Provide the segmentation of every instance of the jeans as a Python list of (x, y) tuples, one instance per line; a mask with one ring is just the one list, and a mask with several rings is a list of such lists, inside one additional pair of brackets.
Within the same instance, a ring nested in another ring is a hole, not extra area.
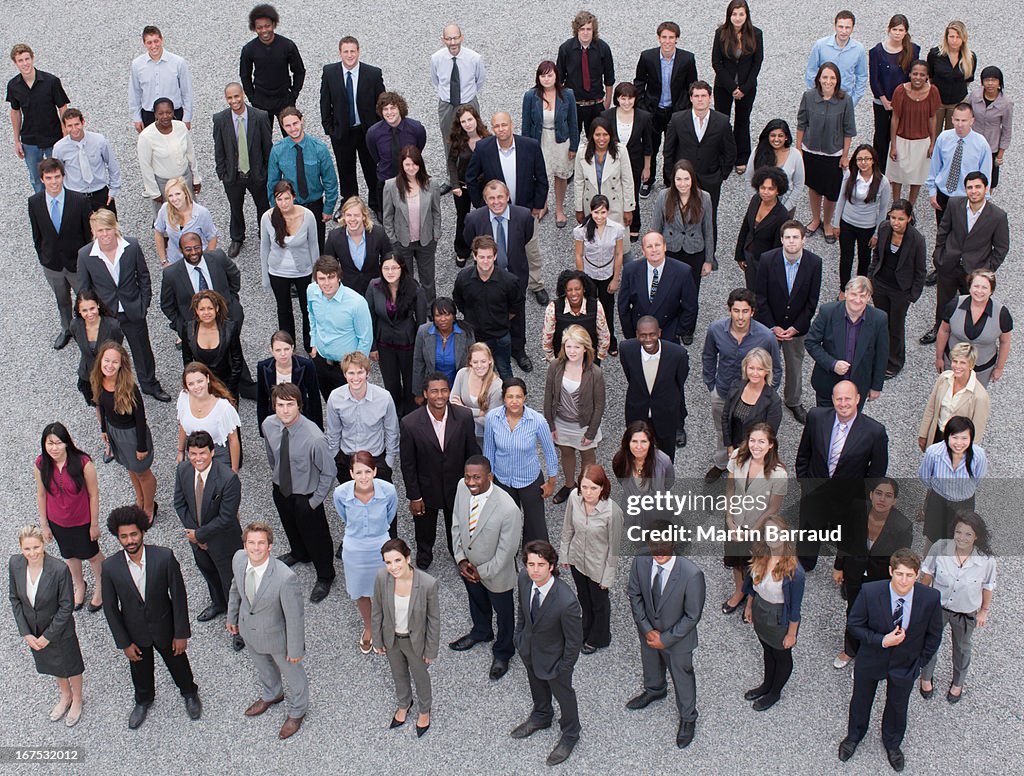
[(29, 144), (22, 143), (22, 147), (24, 154), (24, 160), (29, 173), (29, 179), (35, 193), (43, 191), (44, 187), (38, 170), (38, 166), (42, 160), (52, 156), (52, 146), (46, 147), (41, 147)]
[(503, 380), (513, 376), (511, 365), (511, 334), (507, 333), (499, 338), (493, 338), (477, 340), (487, 344), (491, 349), (494, 360), (495, 367), (499, 375)]

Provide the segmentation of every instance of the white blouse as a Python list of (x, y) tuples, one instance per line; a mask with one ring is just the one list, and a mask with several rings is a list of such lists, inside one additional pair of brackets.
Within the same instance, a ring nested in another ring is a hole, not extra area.
[(409, 607), (411, 596), (401, 596), (396, 592), (394, 596), (395, 620), (395, 634), (408, 634), (409, 630)]
[(27, 568), (26, 575), (27, 580), (26, 589), (26, 594), (30, 604), (34, 608), (35, 606), (38, 586), (42, 576), (42, 570), (41, 568), (37, 578), (33, 581), (31, 568)]
[(186, 435), (202, 430), (208, 432), (216, 445), (222, 446), (226, 445), (229, 434), (241, 425), (239, 416), (236, 410), (227, 399), (218, 398), (211, 413), (203, 418), (196, 418), (192, 413), (187, 391), (181, 391), (177, 403), (177, 420), (181, 425)]

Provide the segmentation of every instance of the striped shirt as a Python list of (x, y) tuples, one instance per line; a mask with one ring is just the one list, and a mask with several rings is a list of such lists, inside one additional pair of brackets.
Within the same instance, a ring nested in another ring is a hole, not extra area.
[(919, 469), (919, 476), (923, 483), (942, 498), (954, 502), (962, 502), (974, 496), (981, 479), (985, 476), (987, 469), (987, 459), (984, 449), (977, 445), (973, 445), (972, 473), (968, 473), (966, 466), (966, 455), (954, 471), (944, 440), (929, 446), (926, 450)]
[(558, 457), (547, 422), (539, 412), (528, 407), (523, 407), (523, 415), (513, 431), (506, 420), (506, 408), (502, 406), (488, 412), (485, 427), (483, 452), (490, 462), (495, 479), (510, 487), (523, 488), (536, 481), (541, 472), (537, 446), (539, 441), (546, 460), (547, 477), (556, 477), (558, 470)]

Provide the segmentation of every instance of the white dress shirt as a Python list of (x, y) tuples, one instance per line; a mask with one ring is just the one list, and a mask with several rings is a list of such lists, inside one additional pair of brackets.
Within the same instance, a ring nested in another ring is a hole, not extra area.
[(548, 580), (544, 585), (538, 587), (535, 583), (531, 587), (530, 600), (529, 604), (532, 608), (532, 600), (539, 590), (540, 597), (538, 603), (538, 607), (542, 605), (547, 595), (553, 586), (555, 579), (554, 575), (550, 575)]
[(128, 569), (142, 600), (145, 601), (146, 596), (145, 592), (146, 584), (146, 555), (145, 546), (143, 546), (139, 563), (135, 563), (128, 554), (126, 550), (125, 555)]
[(253, 593), (254, 599), (257, 594), (264, 575), (268, 567), (270, 557), (268, 557), (263, 563), (258, 566), (254, 566), (251, 561), (247, 561), (246, 572), (246, 578), (251, 570), (254, 571), (254, 588)]
[(509, 191), (509, 203), (515, 204), (516, 199), (517, 164), (516, 155), (514, 135), (512, 143), (508, 150), (502, 148), (498, 143), (498, 155), (505, 183)]
[(710, 111), (709, 111), (702, 121), (697, 115), (696, 112), (692, 112), (692, 116), (695, 134), (696, 134), (698, 141), (702, 141), (709, 123)]
[[(116, 287), (119, 283), (120, 277), (120, 261), (124, 251), (128, 244), (122, 236), (118, 241), (113, 262), (110, 261), (107, 256), (100, 247), (98, 240), (94, 240), (90, 255), (100, 257), (108, 271)], [(123, 304), (119, 303), (117, 312), (124, 312)]]

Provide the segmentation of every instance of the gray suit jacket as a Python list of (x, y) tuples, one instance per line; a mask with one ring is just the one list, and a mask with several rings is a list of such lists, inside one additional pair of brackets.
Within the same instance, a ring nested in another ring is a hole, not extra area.
[[(433, 324), (430, 320), (418, 326), (414, 346), (413, 371), (412, 391), (414, 396), (422, 396), (426, 375), (436, 370), (436, 338), (429, 332)], [(457, 368), (461, 368), (467, 361), (470, 336), (467, 331), (468, 327), (464, 322), (459, 322), (459, 330), (453, 331), (454, 338), (454, 355)]]
[[(408, 632), (413, 652), (422, 658), (435, 659), (438, 654), (440, 631), (440, 621), (437, 583), (435, 578), (418, 568), (414, 568), (408, 615)], [(377, 572), (372, 600), (371, 623), (372, 642), (375, 648), (393, 648), (395, 643), (395, 580), (387, 570), (383, 568)]]
[(476, 568), (483, 584), (490, 592), (499, 593), (512, 590), (516, 583), (516, 557), (522, 542), (523, 514), (510, 495), (497, 485), (492, 483), (490, 494), (481, 512), (474, 535), (470, 536), (468, 525), (471, 495), (464, 481), (460, 481), (456, 492), (452, 525), (453, 552), (456, 565), (463, 559), (469, 560)]
[[(238, 144), (234, 116), (229, 107), (213, 115), (213, 131), (216, 174), (223, 183), (232, 184), (238, 179)], [(272, 146), (272, 125), (270, 116), (264, 111), (247, 104), (248, 116), (246, 136), (249, 155), (250, 177), (256, 182), (265, 182), (267, 178), (267, 164)]]
[(245, 595), (245, 580), (248, 558), (244, 550), (238, 550), (232, 561), (233, 577), (228, 606), (227, 623), (239, 626), (239, 632), (249, 649), (258, 654), (283, 655), (293, 659), (305, 656), (304, 632), (304, 602), (297, 577), (284, 563), (271, 556), (256, 594), (255, 601), (250, 604)]
[[(383, 213), (383, 225), (392, 243), (408, 247), (411, 241), (409, 230), (409, 212), (407, 203), (402, 200), (396, 184), (396, 179), (392, 178), (385, 182), (382, 195)], [(420, 222), (420, 232), (419, 241), (422, 246), (437, 241), (441, 234), (441, 215), (440, 192), (437, 185), (431, 180), (426, 191), (421, 191), (419, 208)]]
[(948, 203), (941, 222), (937, 229), (933, 254), (933, 262), (938, 269), (954, 270), (959, 263), (967, 274), (977, 269), (997, 270), (1007, 255), (1009, 248), (1009, 234), (1007, 213), (990, 201), (986, 203), (974, 227), (967, 232), (966, 212), (968, 205), (966, 197), (951, 197)]
[(631, 568), (627, 592), (634, 620), (642, 641), (648, 631), (657, 630), (666, 649), (692, 652), (698, 644), (696, 626), (701, 618), (705, 601), (706, 590), (704, 574), (692, 561), (677, 555), (668, 580), (664, 584), (658, 608), (654, 608), (651, 595), (653, 558), (648, 555), (638, 555), (634, 560)]
[(513, 639), (516, 647), (524, 661), (538, 678), (546, 680), (571, 672), (578, 658), (583, 640), (581, 608), (576, 596), (568, 585), (557, 577), (541, 604), (536, 622), (529, 616), (533, 584), (525, 568), (519, 574), (518, 585), (519, 608)]
[(43, 569), (38, 584), (34, 607), (29, 601), (27, 594), (27, 560), (21, 554), (11, 556), (9, 563), (10, 585), (8, 594), (20, 636), (31, 635), (44, 637), (52, 643), (75, 635), (75, 625), (73, 617), (74, 599), (73, 584), (69, 569), (63, 562), (48, 554), (44, 555)]

